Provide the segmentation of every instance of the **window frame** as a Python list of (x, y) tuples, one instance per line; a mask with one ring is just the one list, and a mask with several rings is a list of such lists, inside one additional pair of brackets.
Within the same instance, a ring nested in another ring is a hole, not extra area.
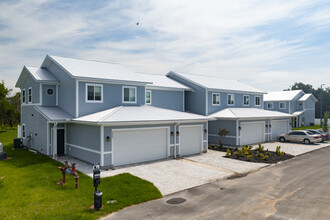
[(26, 126), (23, 122), (22, 127), (22, 138), (26, 138)]
[[(273, 109), (274, 107), (274, 103), (272, 102), (267, 102), (267, 108), (268, 109)], [(268, 106), (270, 103), (271, 105), (271, 107)]]
[[(32, 103), (32, 94), (33, 90), (32, 92), (32, 87), (29, 87), (28, 90), (28, 103)], [(31, 94), (30, 92), (31, 90)]]
[[(261, 96), (255, 96), (255, 106), (261, 106)], [(259, 98), (259, 104), (257, 104), (257, 98)]]
[[(250, 95), (243, 95), (243, 106), (250, 106)], [(245, 100), (244, 99), (245, 97), (249, 98), (246, 100), (248, 100), (248, 104), (245, 104)]]
[(26, 90), (24, 89), (22, 89), (22, 104), (25, 104), (26, 102)]
[[(103, 84), (98, 84), (86, 83), (85, 86), (85, 102), (88, 103), (103, 103)], [(88, 88), (89, 86), (93, 86), (94, 88), (94, 100), (88, 100)], [(101, 87), (101, 100), (95, 100), (95, 87)]]
[[(279, 102), (279, 109), (284, 109), (286, 109), (286, 102), (282, 102)], [(283, 106), (285, 107), (281, 108), (281, 104), (283, 103), (285, 105)]]
[[(235, 94), (227, 94), (227, 106), (234, 106), (235, 104)], [(230, 104), (229, 101), (229, 96), (232, 96), (233, 98), (233, 104)]]
[[(147, 105), (151, 105), (152, 103), (152, 91), (148, 89), (147, 91), (146, 89), (145, 96), (145, 104)], [(150, 93), (150, 101), (148, 104), (147, 99), (147, 93)]]
[[(123, 86), (122, 89), (122, 103), (132, 104), (136, 104), (137, 102), (137, 87), (135, 86)], [(124, 98), (124, 93), (125, 89), (134, 89), (135, 91), (135, 101), (125, 101)]]
[[(212, 93), (212, 106), (220, 106), (221, 104), (221, 100), (220, 93)], [(216, 95), (219, 97), (219, 103), (217, 104), (214, 103), (214, 99), (213, 99), (215, 94)]]

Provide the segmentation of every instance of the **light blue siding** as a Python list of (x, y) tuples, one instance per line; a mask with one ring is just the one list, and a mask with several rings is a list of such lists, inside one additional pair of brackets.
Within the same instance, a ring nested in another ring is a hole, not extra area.
[(89, 149), (97, 151), (100, 151), (100, 126), (94, 126), (78, 124), (74, 124), (70, 123), (71, 124), (67, 124), (67, 144), (77, 145), (78, 146)]
[(75, 99), (76, 101), (75, 90), (76, 90), (75, 79), (71, 78), (63, 69), (53, 62), (52, 62), (48, 65), (47, 70), (50, 72), (60, 81), (60, 85), (58, 87), (58, 106), (65, 111), (70, 114), (74, 116), (76, 115), (76, 104)]
[(225, 128), (226, 129), (229, 131), (230, 131), (227, 136), (224, 140), (224, 144), (229, 145), (236, 145), (236, 121), (232, 120), (217, 120), (215, 121), (209, 121), (208, 126), (208, 142), (211, 144), (219, 144), (219, 142), (220, 136), (218, 135), (219, 129)]
[[(21, 87), (21, 92), (23, 88), (24, 89), (25, 89), (26, 98), (25, 99), (25, 104), (28, 104), (28, 96), (29, 98), (28, 91), (29, 87), (33, 88), (32, 89), (32, 104), (36, 104), (40, 102), (40, 84), (34, 80), (30, 74), (28, 73), (24, 81), (24, 82)], [(25, 69), (24, 71), (26, 71)]]
[[(45, 106), (56, 106), (56, 86), (54, 85), (49, 85), (43, 84), (42, 87), (42, 105)], [(54, 94), (50, 95), (47, 93), (48, 89), (52, 89)]]
[(151, 105), (157, 107), (174, 110), (180, 111), (184, 111), (184, 99), (183, 94), (184, 96), (184, 91), (178, 91), (160, 90), (150, 89), (151, 91)]
[[(26, 127), (26, 138), (23, 138), (23, 143), (24, 145), (32, 148), (44, 154), (47, 154), (47, 121), (39, 112), (35, 110), (34, 106), (22, 106), (22, 124), (25, 124)], [(32, 138), (30, 142), (28, 138), (27, 137), (30, 134)]]
[(86, 84), (90, 84), (89, 83), (83, 82), (79, 82), (79, 116), (82, 116), (94, 113), (108, 109), (123, 105), (125, 106), (129, 106), (144, 105), (145, 103), (145, 87), (143, 86), (136, 86), (137, 90), (137, 103), (123, 103), (122, 100), (122, 87), (127, 85), (113, 84), (106, 84), (94, 83), (97, 84), (103, 85), (103, 98), (102, 96), (103, 101), (101, 103), (95, 102), (86, 102)]
[(68, 146), (67, 154), (74, 157), (79, 159), (83, 161), (85, 161), (91, 164), (99, 164), (100, 162), (100, 154), (77, 148), (70, 146)]
[(267, 105), (269, 102), (265, 102), (264, 104), (265, 106), (265, 110), (279, 111), (280, 112), (286, 113), (290, 113), (289, 110), (289, 105), (291, 104), (290, 108), (291, 113), (292, 111), (293, 106), (292, 104), (293, 103), (291, 103), (287, 101), (284, 101), (282, 102), (286, 103), (285, 105), (287, 106), (283, 109), (280, 109), (280, 102), (281, 104), (282, 100), (281, 102), (277, 101), (272, 101), (273, 105), (273, 109), (269, 109), (268, 110)]
[[(260, 96), (261, 100), (261, 104), (262, 102), (262, 95), (246, 94), (228, 93), (222, 92), (208, 91), (208, 115), (219, 111), (229, 107), (232, 108), (236, 108), (234, 107), (241, 108), (262, 108), (262, 105), (259, 106), (255, 106), (255, 96)], [(213, 93), (217, 93), (220, 94), (220, 105), (213, 105), (213, 101), (212, 96)], [(234, 106), (229, 106), (227, 105), (228, 101), (227, 94), (234, 94), (235, 98), (235, 102)], [(245, 95), (249, 95), (250, 100), (250, 104), (248, 106), (244, 106), (243, 103), (243, 96)]]
[(193, 89), (195, 91), (185, 91), (185, 111), (203, 115), (206, 115), (206, 90), (188, 81), (174, 75), (172, 75), (168, 77), (172, 79), (173, 79)]

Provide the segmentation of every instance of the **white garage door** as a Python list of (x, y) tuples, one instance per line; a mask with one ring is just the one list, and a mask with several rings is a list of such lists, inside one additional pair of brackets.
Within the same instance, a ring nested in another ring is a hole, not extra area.
[(264, 122), (245, 122), (241, 123), (240, 140), (240, 145), (246, 145), (253, 144), (264, 141)]
[(272, 121), (271, 122), (271, 134), (272, 140), (276, 140), (278, 135), (283, 134), (287, 134), (289, 132), (288, 129), (288, 120), (274, 120)]
[(202, 152), (202, 127), (200, 126), (180, 126), (180, 134), (179, 138), (180, 148), (180, 154), (181, 156), (188, 155), (197, 154)]
[(167, 154), (169, 137), (169, 128), (163, 128), (133, 129), (123, 129), (113, 130), (113, 148), (114, 160), (113, 162), (114, 166), (136, 163), (154, 160), (167, 158)]

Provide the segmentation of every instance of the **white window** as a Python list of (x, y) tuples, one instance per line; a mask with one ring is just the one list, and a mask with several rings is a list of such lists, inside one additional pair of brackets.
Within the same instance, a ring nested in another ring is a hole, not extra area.
[(227, 105), (232, 106), (234, 106), (235, 102), (235, 98), (234, 94), (228, 94), (227, 97)]
[(123, 103), (137, 103), (137, 97), (136, 99), (137, 88), (135, 87), (127, 86), (123, 86)]
[(279, 104), (279, 108), (282, 109), (286, 109), (286, 103), (284, 102), (280, 102)]
[(97, 84), (86, 84), (86, 102), (97, 102), (102, 103), (103, 101), (103, 85)]
[(267, 109), (273, 109), (273, 102), (268, 102), (267, 105)]
[(25, 124), (22, 124), (22, 137), (25, 138), (26, 136), (26, 128)]
[(245, 106), (249, 106), (250, 104), (250, 99), (249, 95), (244, 95), (243, 98), (243, 105)]
[(146, 104), (149, 104), (150, 106), (151, 102), (151, 98), (152, 100), (151, 96), (152, 98), (151, 90), (146, 90), (146, 102), (145, 100)]
[(28, 103), (32, 103), (32, 89), (30, 86), (28, 89)]
[(255, 106), (260, 106), (261, 104), (261, 97), (259, 96), (255, 96)]
[(25, 103), (26, 99), (26, 92), (24, 88), (22, 91), (22, 103)]
[(220, 94), (218, 93), (212, 93), (212, 105), (219, 106), (220, 104)]

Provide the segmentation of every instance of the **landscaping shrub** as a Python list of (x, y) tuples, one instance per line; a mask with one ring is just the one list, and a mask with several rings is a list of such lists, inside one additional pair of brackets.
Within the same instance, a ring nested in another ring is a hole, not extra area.
[(259, 141), (258, 146), (256, 149), (257, 151), (264, 152), (264, 146), (261, 146), (261, 144)]

